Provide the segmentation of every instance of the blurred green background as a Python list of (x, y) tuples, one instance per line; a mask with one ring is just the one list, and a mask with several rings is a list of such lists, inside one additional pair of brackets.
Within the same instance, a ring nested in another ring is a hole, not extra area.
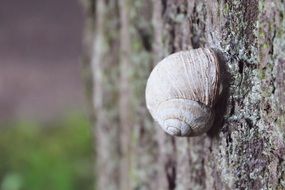
[(7, 122), (4, 127), (0, 127), (0, 184), (1, 190), (73, 190), (84, 189), (86, 190), (93, 189), (93, 173), (92, 152), (90, 131), (90, 127), (88, 122), (84, 115), (80, 114), (71, 114), (65, 117), (45, 123), (38, 123), (31, 121), (21, 121)]
[(80, 65), (81, 47), (84, 19), (79, 0), (27, 0), (23, 1), (13, 0), (1, 0), (0, 13), (1, 28), (0, 33), (0, 136), (0, 190), (86, 190), (93, 189), (94, 178), (93, 173), (94, 165), (90, 123), (86, 115), (84, 88), (80, 76)]

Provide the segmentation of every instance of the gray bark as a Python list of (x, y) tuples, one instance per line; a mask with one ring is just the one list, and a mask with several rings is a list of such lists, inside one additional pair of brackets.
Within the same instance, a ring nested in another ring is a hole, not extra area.
[[(123, 0), (115, 1), (93, 0), (84, 0), (86, 15), (86, 32), (84, 43), (83, 68), (88, 94), (94, 105), (89, 108), (94, 122), (94, 132), (96, 152), (96, 171), (97, 189), (177, 189), (285, 189), (284, 135), (285, 131), (285, 39), (284, 0), (235, 0), (231, 1), (219, 0), (157, 0), (137, 1)], [(147, 78), (153, 66), (164, 57), (174, 52), (199, 47), (210, 47), (217, 51), (224, 66), (225, 93), (215, 108), (218, 116), (214, 125), (208, 133), (198, 137), (186, 138), (169, 137), (151, 119), (145, 107), (144, 90)]]

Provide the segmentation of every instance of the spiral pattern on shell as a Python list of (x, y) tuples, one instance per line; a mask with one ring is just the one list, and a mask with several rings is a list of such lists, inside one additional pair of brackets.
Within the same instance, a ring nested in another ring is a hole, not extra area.
[(205, 48), (200, 48), (194, 50), (177, 52), (168, 56), (158, 63), (151, 73), (147, 82), (146, 93), (146, 104), (152, 116), (168, 134), (176, 136), (197, 136), (207, 131), (212, 126), (214, 119), (214, 113), (212, 109), (219, 93), (220, 83), (220, 72), (218, 60), (213, 50)]

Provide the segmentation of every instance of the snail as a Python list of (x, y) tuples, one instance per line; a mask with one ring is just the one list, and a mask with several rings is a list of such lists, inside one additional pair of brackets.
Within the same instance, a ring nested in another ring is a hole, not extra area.
[(220, 69), (217, 56), (213, 50), (205, 48), (193, 49), (195, 50), (177, 52), (168, 56), (158, 63), (151, 73), (147, 82), (145, 95), (146, 97), (146, 104), (149, 111), (154, 120), (157, 121), (164, 131), (173, 136), (197, 136), (208, 131), (213, 124), (215, 115), (213, 108), (222, 90), (222, 86), (220, 80)]

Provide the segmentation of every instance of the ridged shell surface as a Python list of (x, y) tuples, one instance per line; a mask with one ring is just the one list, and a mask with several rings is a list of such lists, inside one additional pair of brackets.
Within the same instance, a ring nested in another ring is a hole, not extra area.
[(194, 50), (177, 52), (168, 56), (158, 63), (151, 73), (147, 82), (146, 91), (146, 104), (152, 116), (160, 125), (165, 131), (171, 135), (180, 136), (195, 136), (207, 131), (212, 126), (214, 118), (214, 114), (212, 108), (217, 98), (219, 91), (219, 86), (220, 73), (218, 61), (216, 55), (212, 50), (204, 48), (200, 48)]

